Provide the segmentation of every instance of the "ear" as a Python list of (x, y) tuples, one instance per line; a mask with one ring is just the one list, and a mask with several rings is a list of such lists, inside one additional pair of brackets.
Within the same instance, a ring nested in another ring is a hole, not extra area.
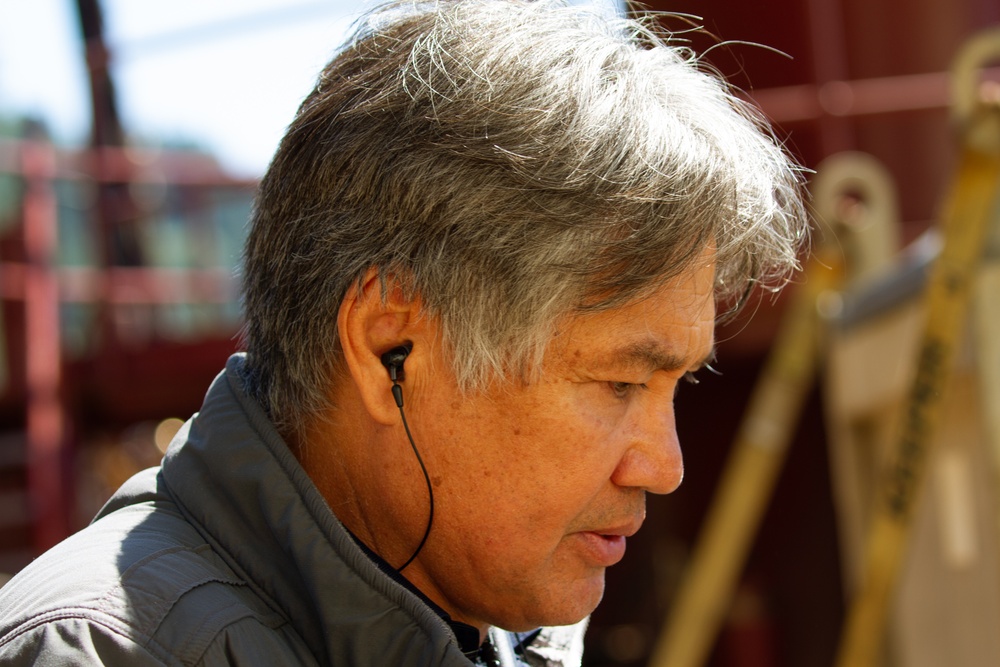
[[(427, 318), (422, 316), (419, 298), (408, 298), (397, 282), (389, 279), (387, 298), (383, 299), (381, 282), (376, 271), (371, 269), (360, 286), (354, 285), (348, 290), (338, 312), (337, 326), (348, 376), (370, 417), (378, 423), (388, 425), (398, 423), (399, 413), (391, 391), (392, 383), (388, 371), (381, 361), (381, 355), (394, 347), (409, 343), (422, 352), (428, 350), (430, 341)], [(407, 377), (413, 377), (420, 360), (408, 358), (406, 362)]]

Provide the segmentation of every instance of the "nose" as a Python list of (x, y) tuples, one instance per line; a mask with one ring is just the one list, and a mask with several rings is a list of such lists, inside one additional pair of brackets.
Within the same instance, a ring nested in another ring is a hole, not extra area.
[(612, 475), (611, 481), (620, 487), (633, 487), (657, 494), (667, 494), (677, 490), (683, 478), (683, 459), (677, 435), (673, 404), (667, 407), (646, 405), (642, 407), (633, 422), (628, 437), (627, 446)]

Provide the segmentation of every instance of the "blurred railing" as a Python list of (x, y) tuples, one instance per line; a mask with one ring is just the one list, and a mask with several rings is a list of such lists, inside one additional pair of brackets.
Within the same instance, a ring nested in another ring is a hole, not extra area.
[[(188, 152), (110, 149), (71, 151), (57, 149), (47, 141), (0, 139), (0, 175), (10, 187), (0, 190), (0, 238), (0, 316), (0, 353), (4, 358), (0, 376), (0, 484), (0, 537), (0, 551), (15, 548), (27, 531), (29, 544), (21, 548), (37, 553), (69, 534), (73, 488), (71, 439), (79, 434), (65, 372), (68, 358), (91, 357), (98, 369), (113, 365), (125, 346), (134, 350), (158, 338), (192, 341), (206, 334), (232, 338), (238, 326), (238, 290), (235, 274), (242, 234), (255, 182), (226, 176), (211, 158)], [(94, 190), (104, 183), (126, 183), (134, 196), (147, 251), (144, 266), (107, 266), (98, 249), (103, 226), (94, 221)], [(2, 571), (25, 557), (18, 554), (0, 562)], [(76, 382), (73, 392), (88, 391)], [(183, 348), (174, 347), (171, 354), (181, 355)]]

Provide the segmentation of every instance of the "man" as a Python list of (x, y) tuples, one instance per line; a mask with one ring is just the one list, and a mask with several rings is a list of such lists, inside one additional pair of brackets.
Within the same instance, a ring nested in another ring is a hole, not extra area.
[(137, 476), (119, 491), (91, 526), (36, 561), (4, 589), (0, 604), (0, 659), (9, 664), (69, 662), (119, 664), (327, 664), (352, 665), (579, 664), (584, 620), (602, 598), (605, 569), (617, 562), (643, 519), (645, 493), (670, 493), (682, 479), (672, 400), (680, 382), (711, 359), (716, 301), (730, 302), (757, 282), (788, 272), (805, 235), (798, 172), (760, 122), (687, 52), (667, 45), (654, 29), (552, 4), (472, 0), (392, 5), (375, 12), (328, 67), (292, 122), (260, 187), (245, 254), (246, 355), (234, 356), (209, 391), (202, 410), (179, 432), (160, 468)]

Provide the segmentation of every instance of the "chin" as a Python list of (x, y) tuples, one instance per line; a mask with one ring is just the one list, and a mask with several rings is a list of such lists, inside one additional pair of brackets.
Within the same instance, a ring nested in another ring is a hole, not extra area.
[(579, 581), (547, 590), (544, 595), (531, 596), (535, 602), (520, 606), (518, 614), (509, 614), (508, 617), (492, 624), (513, 632), (525, 632), (544, 626), (559, 626), (572, 625), (584, 619), (594, 611), (602, 599), (604, 590), (604, 579), (603, 574), (598, 578)]

